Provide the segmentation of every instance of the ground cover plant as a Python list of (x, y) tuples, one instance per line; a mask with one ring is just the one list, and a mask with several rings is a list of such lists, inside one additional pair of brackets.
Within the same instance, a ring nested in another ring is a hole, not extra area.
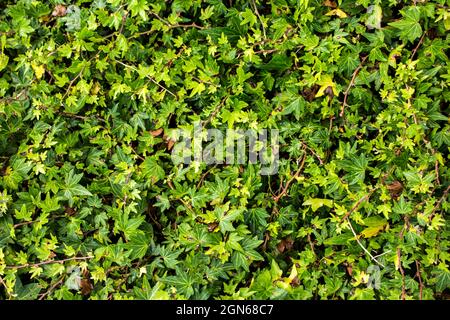
[[(450, 76), (449, 58), (450, 0), (275, 0), (271, 1), (209, 0), (1, 0), (0, 9), (0, 299), (447, 299), (450, 285), (448, 216), (450, 123), (448, 115)], [(171, 133), (177, 129), (192, 129), (196, 122), (225, 133), (227, 129), (279, 130), (278, 171), (272, 175), (260, 175), (261, 164), (216, 164), (194, 161), (187, 165), (173, 163), (171, 154), (177, 144)]]

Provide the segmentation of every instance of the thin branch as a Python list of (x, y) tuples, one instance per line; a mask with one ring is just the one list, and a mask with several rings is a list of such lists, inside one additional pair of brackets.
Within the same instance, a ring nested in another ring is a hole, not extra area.
[(263, 53), (264, 54), (271, 53), (279, 51), (280, 50), (275, 48), (273, 49), (263, 49), (255, 51), (254, 50), (254, 54), (259, 54)]
[(399, 246), (397, 249), (397, 260), (399, 268), (402, 278), (402, 288), (401, 299), (404, 300), (406, 299), (406, 292), (405, 275), (404, 270), (402, 266), (401, 259), (401, 250)]
[(68, 87), (66, 91), (61, 99), (62, 100), (66, 99), (65, 98), (69, 93), (69, 92), (73, 85), (76, 80), (81, 77), (81, 76), (85, 69), (85, 66), (83, 66), (79, 73), (71, 80)]
[(263, 31), (264, 39), (267, 39), (267, 37), (263, 21), (261, 16), (260, 15), (256, 5), (255, 0), (252, 0), (253, 8), (254, 6), (255, 13), (260, 21), (261, 25)]
[(1, 276), (0, 277), (0, 284), (1, 284), (5, 287), (5, 291), (7, 294), (10, 299), (11, 297), (11, 293), (8, 292), (8, 289), (6, 284)]
[(180, 24), (170, 25), (168, 26), (172, 29), (173, 28), (195, 28), (201, 30), (205, 29), (205, 28), (194, 23), (190, 23), (192, 24)]
[(276, 204), (283, 196), (285, 196), (291, 183), (298, 177), (304, 166), (304, 165), (306, 158), (306, 152), (304, 152), (299, 169), (296, 172), (292, 177), (291, 179), (287, 181), (281, 192), (277, 196), (273, 197), (273, 198)]
[(342, 221), (341, 222), (349, 217), (354, 211), (358, 209), (362, 202), (363, 202), (369, 199), (370, 197), (378, 188), (376, 187), (377, 188), (373, 188), (369, 193), (365, 195), (357, 201), (354, 205), (343, 217), (340, 221)]
[(28, 99), (28, 97), (24, 97), (22, 100), (21, 96), (28, 90), (24, 89), (23, 89), (14, 97), (7, 97), (0, 99), (0, 101), (3, 101), (7, 103), (11, 103), (13, 101), (24, 101)]
[[(176, 199), (179, 200), (191, 213), (195, 215), (195, 212), (191, 205), (184, 200), (185, 199), (180, 198)], [(174, 185), (173, 187), (172, 181), (168, 180), (167, 179), (167, 183), (169, 187), (171, 190), (175, 190)]]
[(130, 13), (126, 12), (125, 15), (123, 15), (120, 28), (118, 32), (117, 37), (121, 34), (122, 34), (125, 24), (129, 14)]
[(9, 36), (14, 34), (15, 32), (14, 30), (10, 30), (6, 32), (0, 32), (0, 35), (4, 35)]
[[(151, 204), (149, 202), (147, 208), (147, 213), (153, 222), (155, 223), (159, 230), (161, 230), (163, 228), (161, 224), (157, 221), (153, 215), (151, 208)], [(157, 197), (159, 197), (158, 195)]]
[(419, 299), (422, 300), (423, 300), (423, 289), (424, 285), (422, 281), (420, 269), (420, 262), (416, 260), (415, 262), (416, 264), (416, 276), (418, 277), (419, 283)]
[(68, 261), (81, 260), (86, 260), (94, 258), (94, 256), (87, 256), (83, 257), (75, 257), (59, 260), (49, 260), (33, 264), (28, 264), (16, 266), (6, 266), (7, 269), (21, 269), (31, 267), (35, 267), (43, 265), (58, 263), (63, 263)]
[(319, 155), (311, 148), (305, 143), (306, 142), (301, 141), (302, 145), (312, 153), (319, 161), (320, 165), (323, 165), (323, 161)]
[(204, 173), (201, 177), (201, 178), (196, 187), (197, 191), (199, 189), (207, 175), (214, 169), (218, 166), (217, 165), (216, 163), (215, 165)]
[(422, 44), (425, 36), (427, 32), (423, 32), (423, 33), (420, 39), (419, 40), (418, 44), (416, 46), (413, 50), (410, 58), (412, 60), (414, 57), (419, 48)]
[(441, 184), (439, 177), (439, 163), (437, 159), (435, 161), (435, 169), (436, 179), (435, 177), (436, 181), (436, 184), (439, 185)]
[[(22, 226), (29, 225), (34, 223), (41, 222), (40, 218), (35, 220), (22, 222), (14, 224), (13, 227), (14, 229)], [(59, 218), (66, 217), (64, 214), (62, 215), (57, 215), (50, 217), (51, 220)]]
[[(133, 174), (133, 171), (130, 171), (126, 177), (125, 181), (125, 185), (128, 185), (130, 179), (132, 174)], [(128, 196), (127, 198), (127, 196), (129, 195), (125, 194), (123, 201), (124, 203), (124, 207), (126, 204)]]
[(450, 191), (450, 184), (444, 192), (443, 195), (439, 200), (434, 207), (432, 212), (431, 213), (430, 218), (431, 220), (436, 211), (441, 204), (448, 195), (448, 194)]
[[(172, 92), (170, 90), (163, 86), (159, 83), (152, 77), (148, 75), (146, 75), (147, 78), (155, 84), (162, 89), (166, 91), (170, 94), (176, 98), (178, 97)], [(132, 69), (133, 71), (138, 72), (138, 68), (137, 70), (134, 66), (126, 64), (118, 60), (114, 60), (116, 63), (120, 64), (125, 67), (128, 68)]]
[(13, 226), (14, 229), (22, 226), (27, 225), (40, 221), (41, 220), (34, 220), (32, 221), (28, 221), (15, 224)]
[(355, 238), (355, 239), (359, 245), (363, 250), (371, 259), (372, 260), (379, 265), (383, 267), (385, 266), (377, 260), (363, 245), (359, 240), (358, 236), (353, 228), (351, 223), (347, 216), (347, 218), (346, 219), (351, 230)]
[[(406, 285), (404, 269), (403, 269), (401, 261), (401, 250), (400, 245), (397, 249), (397, 261), (402, 278), (402, 289), (401, 298), (402, 300), (406, 300)], [(400, 241), (403, 241), (404, 236), (404, 232), (408, 227), (409, 223), (408, 218), (407, 216), (404, 217), (405, 223), (402, 229), (399, 234)]]
[(315, 257), (316, 255), (316, 253), (314, 248), (314, 244), (311, 239), (311, 235), (309, 233), (307, 236), (307, 239), (309, 243), (311, 249), (314, 255)]
[(357, 68), (353, 73), (352, 78), (347, 88), (344, 93), (344, 99), (343, 103), (341, 107), (341, 111), (339, 115), (341, 117), (345, 116), (344, 115), (345, 106), (347, 106), (347, 99), (351, 88), (354, 84), (356, 77), (362, 68), (363, 65), (368, 56), (364, 56), (361, 61), (358, 67)]
[(202, 124), (203, 128), (204, 127), (212, 121), (212, 120), (218, 113), (221, 109), (225, 103), (228, 97), (229, 96), (225, 96), (225, 98), (224, 96), (218, 105), (217, 105), (215, 109), (208, 118)]
[(188, 24), (171, 24), (167, 21), (161, 17), (156, 13), (152, 12), (149, 12), (153, 15), (167, 26), (167, 27), (172, 28), (177, 28), (179, 27), (184, 28), (188, 28), (190, 27), (199, 29), (203, 29), (205, 28), (194, 23)]
[(41, 294), (41, 295), (38, 299), (38, 300), (42, 300), (52, 292), (63, 282), (65, 276), (62, 276), (59, 280), (48, 289), (45, 293)]
[(81, 120), (85, 121), (89, 119), (95, 119), (101, 122), (106, 123), (106, 122), (103, 118), (96, 116), (91, 117), (87, 116), (83, 116), (71, 113), (65, 112), (56, 112), (60, 115), (63, 116), (77, 119), (81, 119)]
[(380, 257), (391, 252), (391, 250), (389, 250), (387, 251), (382, 253), (375, 256), (373, 257), (376, 258)]
[(161, 21), (168, 26), (170, 26), (170, 23), (165, 20), (156, 13), (154, 12), (150, 12), (150, 13)]

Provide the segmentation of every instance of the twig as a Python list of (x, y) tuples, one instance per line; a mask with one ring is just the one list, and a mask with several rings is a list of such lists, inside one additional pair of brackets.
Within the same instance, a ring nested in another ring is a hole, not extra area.
[(266, 33), (263, 22), (262, 17), (261, 17), (257, 8), (257, 6), (255, 2), (255, 0), (252, 0), (253, 8), (254, 6), (255, 13), (260, 21), (262, 27), (264, 38), (265, 39), (267, 38)]
[(264, 54), (271, 53), (279, 51), (280, 50), (275, 48), (273, 49), (263, 49), (252, 52), (255, 54), (259, 54), (262, 53)]
[(375, 256), (373, 257), (376, 258), (380, 257), (386, 254), (391, 252), (391, 250), (389, 250), (387, 251), (382, 253)]
[(85, 69), (85, 66), (83, 66), (79, 73), (71, 80), (67, 89), (65, 93), (61, 99), (62, 100), (66, 99), (65, 98), (69, 93), (69, 92), (73, 85), (76, 80), (81, 77), (81, 76)]
[(101, 122), (106, 123), (106, 122), (104, 119), (97, 116), (91, 117), (78, 115), (76, 114), (65, 112), (57, 112), (59, 115), (68, 117), (78, 119), (80, 119), (85, 121), (89, 119), (95, 119)]
[[(40, 222), (42, 221), (40, 219), (36, 219), (36, 220), (22, 222), (14, 224), (13, 227), (14, 229), (19, 227), (35, 223)], [(50, 219), (55, 219), (59, 218), (66, 217), (64, 214), (63, 215), (59, 215), (51, 216)]]
[(312, 153), (319, 161), (320, 165), (323, 165), (323, 162), (320, 156), (311, 148), (305, 143), (302, 141), (301, 140), (302, 145)]
[(169, 25), (170, 28), (194, 28), (202, 30), (205, 29), (205, 28), (194, 23), (190, 23), (192, 24), (181, 24)]
[(412, 60), (414, 57), (417, 51), (422, 44), (425, 36), (427, 32), (424, 32), (419, 40), (418, 44), (416, 46), (413, 50), (410, 58)]
[(369, 199), (370, 197), (373, 193), (375, 191), (379, 188), (375, 187), (369, 193), (365, 195), (357, 201), (353, 207), (346, 213), (340, 221), (342, 221), (341, 222), (349, 217), (361, 204), (363, 202)]
[(421, 276), (420, 269), (420, 262), (416, 260), (415, 262), (416, 264), (416, 276), (418, 277), (419, 283), (419, 299), (422, 300), (423, 300), (423, 287), (424, 287)]
[(121, 33), (122, 34), (125, 24), (129, 14), (128, 12), (124, 12), (126, 13), (123, 15), (120, 28), (118, 32), (118, 37)]
[(355, 238), (355, 239), (359, 245), (367, 255), (369, 255), (370, 258), (379, 265), (383, 267), (385, 266), (377, 260), (362, 244), (360, 241), (359, 242), (358, 236), (353, 228), (351, 223), (347, 216), (347, 218), (346, 219), (351, 230)]
[(149, 12), (170, 28), (179, 28), (177, 27), (187, 28), (191, 27), (199, 29), (203, 29), (205, 28), (194, 23), (188, 24), (175, 24), (173, 25), (161, 17), (156, 13), (152, 12)]
[(59, 260), (49, 260), (33, 264), (28, 264), (16, 266), (6, 266), (6, 268), (11, 269), (21, 269), (29, 267), (35, 267), (43, 265), (51, 264), (56, 263), (63, 263), (68, 261), (79, 260), (86, 260), (94, 258), (94, 256), (87, 256), (83, 257), (75, 257)]
[(140, 36), (150, 34), (156, 32), (156, 30), (152, 29), (151, 30), (141, 31), (143, 32), (136, 33), (132, 35), (127, 39), (130, 39), (135, 38)]
[(154, 218), (152, 213), (151, 211), (150, 204), (149, 202), (147, 209), (147, 213), (153, 222), (155, 223), (159, 230), (161, 230), (163, 228), (161, 224)]
[(443, 196), (442, 196), (434, 207), (432, 212), (431, 213), (430, 218), (431, 220), (434, 215), (437, 209), (441, 204), (447, 196), (450, 190), (450, 184), (445, 191), (444, 190)]
[(0, 32), (0, 35), (4, 35), (9, 36), (14, 34), (15, 32), (14, 30), (10, 30), (6, 32)]
[[(148, 75), (146, 75), (147, 78), (162, 89), (166, 91), (170, 94), (176, 98), (178, 97), (172, 92), (168, 89), (163, 86), (159, 83), (152, 77)], [(129, 68), (136, 72), (138, 72), (138, 70), (133, 66), (132, 65), (128, 65), (118, 60), (113, 60), (117, 63), (118, 63), (127, 68)]]
[(217, 105), (215, 109), (210, 115), (202, 124), (203, 128), (204, 127), (212, 121), (212, 120), (217, 114), (223, 106), (225, 103), (228, 97), (229, 96), (225, 96), (225, 98), (224, 96), (218, 105)]
[[(436, 185), (440, 186), (441, 184), (439, 176), (439, 162), (436, 157), (435, 164), (435, 166), (434, 166), (436, 178), (435, 179), (436, 181)], [(434, 157), (436, 155), (436, 151), (433, 147), (432, 150), (431, 150)], [(427, 143), (429, 143), (430, 142), (426, 139), (423, 140)]]
[(48, 289), (45, 293), (41, 294), (41, 295), (38, 299), (38, 300), (42, 300), (48, 295), (57, 287), (63, 282), (64, 278), (64, 276), (62, 276), (59, 280)]
[(397, 249), (397, 260), (399, 267), (400, 272), (402, 277), (402, 288), (401, 299), (404, 300), (406, 299), (406, 289), (405, 278), (405, 274), (402, 266), (401, 259), (401, 250), (399, 246)]
[(347, 99), (351, 88), (354, 84), (356, 77), (362, 68), (363, 65), (368, 56), (368, 55), (363, 57), (359, 65), (355, 71), (353, 73), (351, 81), (348, 86), (344, 93), (344, 99), (339, 116), (342, 117), (344, 116), (344, 110), (346, 105), (347, 107)]
[(24, 99), (21, 99), (21, 97), (25, 92), (26, 94), (26, 89), (22, 89), (15, 97), (7, 97), (0, 99), (0, 101), (4, 101), (8, 103), (12, 102), (13, 101), (24, 101), (28, 99), (28, 97), (24, 97)]
[(336, 118), (334, 116), (330, 116), (329, 127), (329, 133), (331, 133), (333, 122), (333, 120)]
[(28, 225), (39, 221), (41, 220), (34, 220), (32, 221), (28, 221), (15, 224), (13, 226), (14, 229), (19, 227), (21, 226)]
[(7, 285), (6, 284), (1, 276), (0, 277), (0, 284), (1, 284), (5, 287), (5, 291), (7, 294), (10, 299), (11, 297), (11, 295), (8, 291)]
[(200, 181), (199, 182), (196, 187), (197, 191), (199, 189), (203, 182), (206, 177), (209, 173), (211, 171), (218, 166), (216, 165), (218, 164), (215, 165), (204, 173), (201, 177)]
[[(177, 198), (186, 208), (190, 210), (191, 213), (195, 215), (195, 211), (193, 210), (192, 206), (183, 199), (181, 198)], [(172, 181), (168, 180), (167, 179), (167, 183), (169, 187), (171, 190), (175, 190), (174, 185), (173, 187)]]
[[(401, 299), (404, 300), (406, 299), (406, 286), (404, 269), (403, 269), (401, 261), (401, 250), (400, 245), (397, 249), (397, 261), (402, 278), (402, 288)], [(405, 223), (405, 224), (400, 233), (399, 234), (400, 241), (402, 241), (404, 236), (404, 232), (408, 225), (409, 224), (407, 216), (404, 217)]]
[(273, 197), (273, 201), (274, 200), (276, 204), (287, 192), (290, 184), (298, 177), (304, 166), (305, 161), (306, 157), (306, 152), (304, 152), (299, 169), (296, 172), (292, 177), (291, 179), (287, 181), (281, 192), (277, 196)]
[[(133, 172), (131, 170), (127, 175), (125, 181), (125, 185), (128, 185), (130, 178)], [(126, 205), (127, 199), (127, 195), (126, 193), (123, 200), (124, 204), (125, 205)]]
[(437, 185), (438, 185), (442, 184), (440, 183), (439, 174), (439, 164), (438, 160), (435, 160), (435, 167), (436, 181)]
[(314, 243), (312, 242), (310, 234), (308, 234), (307, 237), (310, 247), (314, 255), (315, 257), (316, 255), (314, 248)]
[(267, 247), (267, 244), (270, 238), (269, 232), (265, 232), (264, 237), (264, 241), (262, 246), (262, 250), (265, 251), (266, 251)]
[[(62, 101), (67, 96), (75, 81), (79, 78), (80, 78), (84, 71), (86, 67), (86, 65), (84, 65), (78, 74), (71, 80), (67, 89), (65, 93), (61, 99)], [(90, 58), (90, 59), (86, 61), (86, 64), (90, 63), (93, 59), (98, 58), (99, 54), (99, 52), (96, 53), (98, 54), (96, 54)]]

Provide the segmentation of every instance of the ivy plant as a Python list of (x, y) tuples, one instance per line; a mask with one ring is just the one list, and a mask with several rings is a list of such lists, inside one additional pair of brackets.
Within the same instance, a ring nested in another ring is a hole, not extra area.
[[(449, 171), (450, 124), (449, 120), (450, 82), (450, 0), (249, 0), (173, 0), (2, 0), (0, 4), (0, 299), (447, 299), (450, 284)], [(260, 175), (261, 164), (174, 164), (170, 154), (177, 143), (171, 134), (178, 129), (191, 130), (198, 121), (207, 129), (279, 130), (279, 166), (276, 175)]]

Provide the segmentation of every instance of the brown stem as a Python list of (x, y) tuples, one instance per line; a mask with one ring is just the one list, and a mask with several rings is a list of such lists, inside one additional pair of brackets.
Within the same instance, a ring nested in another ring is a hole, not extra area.
[(221, 109), (225, 103), (228, 97), (229, 96), (224, 96), (226, 97), (223, 97), (219, 104), (216, 107), (209, 117), (209, 118), (205, 120), (202, 124), (203, 128), (204, 127), (212, 121), (212, 120), (218, 113)]
[(377, 188), (373, 188), (369, 193), (365, 195), (357, 201), (351, 209), (345, 214), (341, 220), (341, 222), (348, 218), (354, 211), (358, 209), (362, 202), (367, 201), (376, 189), (377, 191)]
[(95, 119), (99, 121), (104, 123), (106, 122), (104, 119), (97, 116), (91, 117), (78, 115), (76, 114), (65, 112), (57, 112), (59, 115), (76, 119), (79, 119), (85, 121), (91, 119)]
[(11, 295), (8, 291), (7, 286), (2, 277), (0, 275), (0, 285), (1, 283), (4, 287), (5, 289), (5, 291), (10, 299), (11, 297)]
[(400, 272), (402, 277), (402, 288), (401, 299), (404, 300), (406, 299), (406, 292), (405, 275), (404, 270), (402, 266), (401, 259), (401, 252), (400, 248), (401, 247), (397, 248), (397, 259), (399, 267)]
[(356, 77), (362, 68), (363, 65), (368, 56), (364, 56), (361, 61), (358, 67), (357, 68), (353, 73), (352, 78), (347, 88), (344, 93), (344, 99), (343, 103), (341, 107), (341, 111), (339, 115), (341, 117), (345, 116), (344, 115), (345, 109), (346, 104), (347, 106), (347, 99), (351, 88), (354, 84)]
[(276, 204), (285, 194), (286, 194), (291, 183), (298, 177), (304, 166), (305, 161), (306, 157), (306, 152), (305, 152), (302, 158), (302, 160), (299, 168), (290, 180), (287, 181), (281, 192), (277, 196), (273, 197), (273, 198)]
[[(152, 77), (148, 75), (145, 76), (152, 82), (165, 91), (172, 95), (173, 97), (178, 98), (174, 93), (159, 83)], [(132, 65), (129, 65), (122, 62), (118, 60), (113, 60), (117, 63), (125, 67), (125, 68), (129, 68), (136, 72), (138, 72), (138, 69)]]
[(49, 260), (33, 264), (28, 264), (16, 266), (6, 266), (6, 268), (11, 269), (21, 269), (29, 267), (35, 267), (43, 265), (51, 264), (56, 263), (63, 263), (68, 261), (79, 260), (86, 260), (94, 258), (94, 256), (87, 256), (83, 257), (75, 257), (59, 260)]
[(31, 224), (40, 221), (38, 220), (34, 220), (32, 221), (28, 221), (15, 224), (13, 226), (14, 229), (22, 226)]
[(307, 237), (310, 247), (314, 255), (316, 256), (316, 254), (314, 248), (314, 244), (311, 239), (311, 235), (309, 234), (308, 233)]
[(252, 3), (254, 7), (255, 13), (260, 21), (263, 32), (264, 38), (265, 39), (267, 38), (265, 29), (262, 18), (261, 17), (257, 8), (257, 6), (255, 2), (255, 0), (252, 0)]
[[(403, 269), (401, 261), (401, 250), (400, 245), (397, 249), (397, 260), (402, 278), (402, 288), (401, 299), (404, 300), (406, 299), (406, 286), (404, 269)], [(408, 217), (406, 215), (404, 218), (405, 223), (400, 233), (399, 234), (400, 241), (403, 241), (404, 235), (404, 231), (408, 229), (409, 223)]]
[(412, 60), (414, 57), (419, 48), (422, 44), (425, 36), (427, 32), (423, 32), (423, 33), (420, 39), (419, 40), (418, 44), (416, 46), (413, 50), (410, 58)]
[(188, 24), (175, 24), (173, 25), (161, 17), (156, 13), (152, 12), (149, 12), (153, 15), (167, 26), (170, 28), (176, 28), (178, 27), (187, 28), (191, 27), (199, 29), (203, 29), (205, 28), (194, 23)]
[(181, 24), (169, 25), (170, 28), (179, 28), (177, 27), (184, 28), (195, 28), (201, 30), (202, 30), (205, 28), (194, 23), (190, 23), (192, 24)]
[(323, 161), (319, 155), (311, 148), (305, 143), (302, 141), (301, 140), (302, 145), (312, 153), (319, 161), (320, 165), (323, 165)]
[(44, 293), (38, 298), (38, 300), (42, 300), (47, 296), (63, 282), (64, 278), (64, 276), (63, 276)]
[(436, 211), (441, 204), (447, 196), (450, 190), (450, 184), (444, 192), (442, 196), (434, 207), (432, 212), (430, 216), (430, 221), (433, 218)]
[(125, 15), (123, 15), (120, 28), (118, 32), (118, 35), (122, 34), (125, 24), (129, 14), (130, 13), (126, 12)]
[(416, 260), (415, 262), (416, 264), (416, 271), (417, 269), (416, 276), (418, 277), (419, 283), (419, 299), (422, 300), (423, 300), (423, 289), (424, 285), (422, 281), (420, 269), (420, 262)]
[[(189, 209), (189, 211), (193, 214), (195, 214), (195, 212), (191, 205), (187, 202), (181, 198), (176, 199), (179, 200), (185, 207), (185, 208)], [(171, 190), (175, 190), (174, 186), (173, 185), (171, 180), (167, 180), (167, 183), (169, 187)]]
[(201, 177), (201, 178), (196, 187), (197, 191), (200, 188), (203, 182), (206, 177), (211, 171), (212, 170), (217, 167), (217, 164), (215, 165), (204, 173)]

